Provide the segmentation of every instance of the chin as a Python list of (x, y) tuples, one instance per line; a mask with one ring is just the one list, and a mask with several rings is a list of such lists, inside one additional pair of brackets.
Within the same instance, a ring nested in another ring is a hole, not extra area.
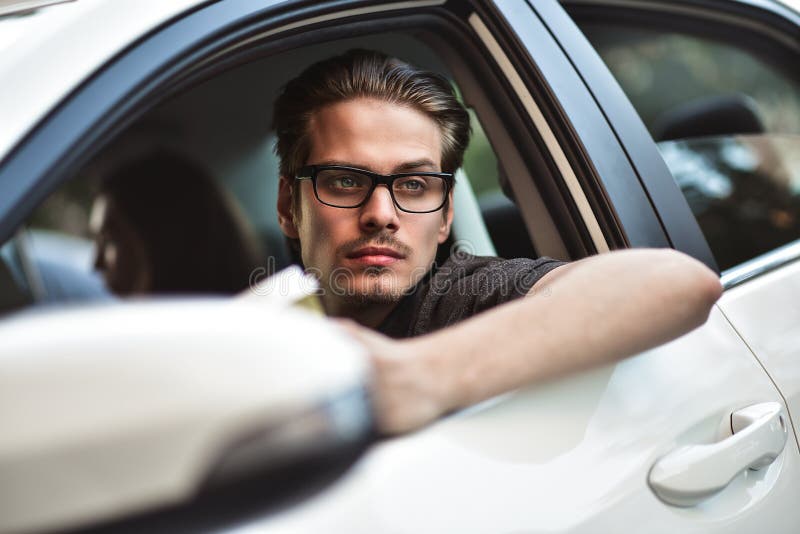
[(386, 271), (379, 274), (374, 274), (356, 279), (351, 287), (351, 289), (345, 297), (353, 303), (359, 303), (363, 305), (372, 304), (390, 304), (398, 302), (405, 294), (411, 284), (406, 280), (400, 281), (394, 272)]
[(373, 306), (379, 306), (395, 304), (400, 301), (403, 295), (394, 295), (378, 293), (357, 293), (343, 297), (343, 302), (354, 308), (367, 308)]
[(400, 275), (393, 269), (385, 267), (371, 267), (361, 272), (341, 268), (334, 271), (328, 276), (327, 284), (323, 283), (324, 288), (337, 298), (352, 305), (389, 304), (398, 302), (414, 284), (407, 274)]

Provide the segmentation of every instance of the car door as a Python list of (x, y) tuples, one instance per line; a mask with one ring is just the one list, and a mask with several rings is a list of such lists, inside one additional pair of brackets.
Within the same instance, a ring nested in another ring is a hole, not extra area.
[[(569, 11), (617, 78), (658, 144), (660, 153), (683, 192), (722, 271), (722, 280), (726, 290), (718, 305), (779, 388), (792, 415), (800, 412), (800, 388), (797, 346), (800, 339), (796, 301), (798, 242), (800, 231), (797, 191), (800, 168), (800, 71), (800, 14), (776, 2), (757, 6), (739, 2), (715, 2), (712, 7), (689, 1), (680, 6), (665, 2), (632, 2), (624, 6), (579, 1), (566, 3)], [(669, 205), (658, 206), (662, 219), (686, 218)]]

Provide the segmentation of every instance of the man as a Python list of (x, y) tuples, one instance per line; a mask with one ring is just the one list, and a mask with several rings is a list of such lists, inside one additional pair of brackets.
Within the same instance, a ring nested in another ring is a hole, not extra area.
[(438, 246), (447, 240), (453, 218), (453, 174), (460, 165), (469, 137), (469, 120), (447, 80), (378, 53), (357, 50), (314, 64), (288, 84), (276, 102), (274, 120), (281, 174), (278, 203), (279, 222), (283, 232), (296, 246), (305, 268), (319, 277), (326, 314), (353, 320), (346, 328), (369, 348), (375, 365), (375, 389), (380, 427), (388, 433), (412, 430), (447, 412), (529, 383), (631, 355), (679, 336), (703, 323), (722, 289), (716, 275), (698, 262), (673, 250), (632, 250), (596, 256), (568, 264), (545, 258), (539, 260), (454, 257), (438, 268), (433, 265)]

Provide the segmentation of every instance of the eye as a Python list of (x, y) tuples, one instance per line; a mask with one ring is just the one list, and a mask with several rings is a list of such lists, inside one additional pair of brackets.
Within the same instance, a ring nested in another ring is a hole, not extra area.
[(370, 178), (351, 171), (335, 169), (326, 169), (318, 174), (317, 181), (317, 189), (327, 191), (331, 194), (340, 195), (360, 194), (370, 187)]
[(398, 182), (396, 185), (396, 188), (404, 191), (413, 192), (424, 190), (426, 185), (422, 180), (415, 178), (409, 178)]
[(340, 188), (348, 188), (357, 187), (361, 184), (352, 176), (347, 175), (343, 175), (337, 177), (332, 180), (332, 186)]

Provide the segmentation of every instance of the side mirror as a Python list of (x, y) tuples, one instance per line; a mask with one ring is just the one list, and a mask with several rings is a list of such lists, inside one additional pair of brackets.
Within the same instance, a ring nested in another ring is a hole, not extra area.
[(22, 532), (81, 528), (97, 524), (113, 525), (113, 531), (135, 531), (174, 530), (169, 521), (207, 526), (232, 521), (237, 514), (262, 513), (264, 508), (320, 486), (340, 474), (355, 461), (373, 437), (373, 418), (368, 394), (369, 364), (363, 348), (340, 332), (332, 322), (295, 309), (245, 301), (207, 300), (117, 303), (82, 309), (21, 313), (0, 323), (0, 531)]

